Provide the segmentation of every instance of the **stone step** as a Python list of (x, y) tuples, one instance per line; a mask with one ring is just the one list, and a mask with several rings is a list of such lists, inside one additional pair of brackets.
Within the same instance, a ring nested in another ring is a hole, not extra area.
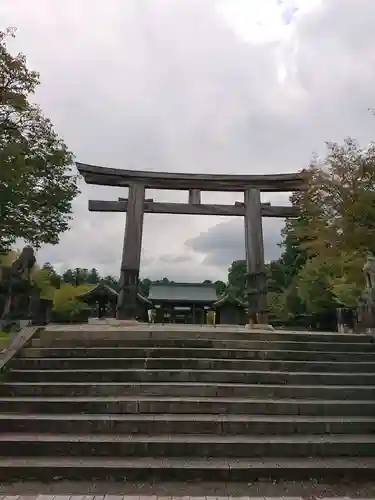
[(33, 358), (39, 358), (43, 357), (52, 358), (56, 357), (61, 358), (152, 358), (221, 358), (238, 359), (307, 361), (319, 361), (323, 363), (329, 361), (336, 361), (346, 363), (367, 362), (375, 362), (375, 352), (355, 352), (307, 351), (296, 351), (274, 350), (262, 349), (264, 350), (250, 350), (245, 348), (217, 349), (208, 347), (204, 348), (162, 347), (163, 348), (149, 347), (82, 347), (74, 346), (70, 347), (45, 348), (29, 347), (23, 349), (20, 354), (22, 357)]
[(100, 369), (79, 369), (71, 370), (67, 369), (45, 370), (17, 370), (12, 369), (8, 375), (9, 380), (16, 381), (41, 382), (47, 380), (51, 382), (77, 382), (81, 381), (90, 382), (164, 382), (173, 383), (177, 382), (224, 383), (238, 384), (242, 383), (255, 384), (272, 384), (317, 385), (322, 384), (329, 385), (372, 386), (375, 391), (375, 373), (338, 373), (288, 372), (281, 371), (217, 370), (161, 369), (156, 370), (148, 369), (110, 369), (104, 371)]
[(1, 433), (0, 438), (0, 456), (65, 456), (98, 457), (146, 457), (181, 458), (186, 456), (197, 458), (255, 458), (340, 457), (360, 456), (365, 457), (375, 457), (375, 435), (306, 435), (284, 436), (225, 435), (214, 436), (210, 435), (177, 434), (173, 435), (150, 435), (132, 434), (128, 435), (90, 434), (39, 434), (17, 433)]
[(375, 409), (375, 386), (300, 385), (284, 384), (251, 384), (183, 382), (105, 382), (20, 382), (8, 382), (0, 384), (0, 396), (42, 396), (53, 397), (84, 396), (93, 397), (110, 396), (115, 397), (130, 396), (134, 397), (142, 396), (199, 397), (241, 397), (267, 399), (268, 398), (327, 399), (373, 400)]
[(50, 483), (51, 478), (56, 478), (74, 481), (111, 480), (134, 482), (142, 481), (155, 482), (179, 480), (184, 482), (194, 480), (227, 482), (232, 481), (246, 482), (267, 479), (289, 480), (293, 481), (315, 479), (334, 481), (341, 480), (351, 481), (366, 480), (373, 480), (375, 472), (375, 459), (355, 457), (345, 458), (319, 458), (277, 459), (273, 458), (251, 459), (239, 459), (221, 458), (217, 459), (177, 458), (133, 458), (123, 459), (91, 457), (57, 457), (53, 455), (45, 457), (12, 457), (0, 458), (0, 482), (16, 482), (20, 480), (37, 480)]
[(101, 337), (93, 337), (78, 334), (75, 338), (56, 337), (51, 335), (40, 339), (32, 340), (32, 347), (112, 347), (117, 344), (120, 347), (169, 347), (202, 348), (232, 349), (245, 348), (251, 350), (280, 350), (291, 351), (296, 350), (346, 352), (371, 352), (375, 353), (375, 344), (368, 342), (318, 342), (307, 339), (303, 341), (273, 341), (244, 339), (230, 339), (220, 338), (208, 339), (206, 335), (197, 338), (193, 338), (187, 333), (179, 338), (172, 338), (168, 335), (163, 338), (143, 338), (131, 337), (125, 332), (116, 339), (107, 336)]
[(93, 329), (87, 328), (83, 329), (55, 330), (46, 329), (38, 334), (38, 338), (48, 342), (52, 339), (61, 339), (74, 341), (79, 338), (86, 338), (90, 340), (100, 340), (104, 338), (108, 339), (113, 343), (126, 337), (133, 340), (146, 339), (160, 340), (167, 339), (182, 339), (189, 338), (251, 340), (264, 340), (268, 342), (274, 341), (319, 342), (369, 343), (374, 342), (373, 336), (369, 334), (351, 334), (347, 333), (343, 334), (335, 332), (310, 332), (304, 331), (300, 332), (286, 331), (251, 331), (243, 327), (186, 327), (180, 327), (157, 325), (150, 326), (145, 325), (145, 327), (136, 329), (121, 329), (117, 328), (107, 329)]
[(325, 361), (260, 360), (228, 358), (167, 358), (145, 357), (133, 358), (107, 357), (99, 358), (39, 357), (22, 357), (13, 359), (10, 364), (11, 369), (22, 370), (49, 370), (66, 369), (73, 370), (82, 369), (89, 370), (96, 369), (100, 370), (121, 369), (151, 369), (155, 370), (166, 369), (205, 370), (209, 369), (235, 371), (248, 370), (278, 372), (308, 372), (322, 374), (326, 372), (337, 373), (371, 373), (375, 375), (375, 356), (373, 362), (359, 362)]
[(375, 430), (375, 417), (362, 418), (348, 417), (320, 417), (257, 415), (240, 415), (226, 414), (222, 415), (208, 414), (127, 414), (123, 415), (41, 414), (0, 414), (0, 432), (25, 432), (39, 434), (49, 433), (70, 434), (143, 434), (154, 435), (181, 434), (245, 435), (250, 434), (256, 435), (335, 434), (373, 434)]
[(13, 413), (28, 414), (33, 413), (56, 414), (161, 414), (169, 413), (178, 414), (225, 414), (305, 416), (373, 417), (375, 413), (375, 405), (374, 400), (350, 400), (334, 399), (335, 394), (328, 400), (298, 399), (265, 399), (230, 397), (188, 397), (148, 396), (133, 396), (112, 397), (108, 396), (96, 397), (81, 396), (61, 397), (21, 397), (17, 396), (0, 397), (0, 413)]

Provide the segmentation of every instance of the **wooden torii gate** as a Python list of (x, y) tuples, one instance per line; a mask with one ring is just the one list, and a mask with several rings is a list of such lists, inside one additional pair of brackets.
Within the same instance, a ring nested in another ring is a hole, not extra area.
[[(126, 170), (95, 166), (77, 162), (77, 168), (87, 184), (106, 186), (129, 187), (128, 199), (120, 198), (114, 201), (89, 200), (89, 211), (100, 212), (127, 212), (121, 265), (120, 284), (120, 293), (117, 308), (117, 319), (126, 320), (134, 320), (136, 313), (136, 301), (140, 266), (144, 213), (154, 213), (200, 215), (243, 216), (245, 224), (245, 245), (248, 276), (248, 288), (253, 299), (249, 301), (249, 320), (263, 324), (267, 323), (266, 283), (263, 240), (262, 217), (276, 217), (281, 218), (294, 217), (298, 215), (294, 207), (286, 206), (273, 206), (261, 203), (261, 192), (288, 192), (304, 190), (306, 186), (306, 179), (303, 173), (261, 175), (233, 175), (172, 173)], [(201, 204), (201, 191), (244, 192), (244, 202), (237, 202), (233, 205)], [(189, 194), (189, 203), (174, 203), (156, 202), (145, 197), (146, 189), (177, 190), (187, 190)]]

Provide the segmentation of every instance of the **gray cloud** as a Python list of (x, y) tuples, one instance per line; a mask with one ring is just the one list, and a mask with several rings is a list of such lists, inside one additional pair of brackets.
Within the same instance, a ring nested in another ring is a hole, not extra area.
[[(296, 19), (292, 38), (261, 45), (242, 41), (219, 14), (218, 5), (226, 0), (92, 0), (89, 5), (85, 0), (34, 0), (32, 11), (27, 0), (1, 0), (0, 11), (3, 25), (18, 26), (19, 32), (13, 48), (27, 53), (30, 66), (41, 72), (42, 84), (36, 98), (80, 161), (124, 168), (196, 172), (255, 173), (294, 171), (308, 164), (313, 151), (323, 152), (325, 140), (341, 140), (349, 134), (365, 143), (373, 137), (375, 121), (367, 109), (375, 104), (375, 57), (372, 49), (375, 44), (375, 4), (373, 0), (322, 0), (321, 6)], [(230, 259), (243, 255), (242, 222), (223, 218), (149, 215), (145, 218), (141, 275), (156, 277), (168, 276), (177, 279), (223, 278)], [(63, 235), (58, 246), (41, 248), (38, 259), (51, 261), (61, 268), (77, 266), (96, 267), (103, 273), (118, 274), (125, 220), (125, 214), (93, 214), (87, 212), (87, 199), (92, 198), (115, 199), (126, 194), (125, 190), (83, 186), (82, 195), (76, 200), (71, 231)], [(264, 222), (266, 257), (276, 256), (281, 221), (268, 221)], [(229, 194), (220, 195), (203, 193), (204, 202), (233, 203), (239, 197)], [(157, 199), (184, 201), (187, 193), (164, 193), (146, 193)], [(286, 78), (282, 81), (278, 78), (281, 62)], [(270, 196), (274, 204), (286, 197)]]
[[(224, 222), (208, 229), (196, 237), (186, 241), (186, 245), (194, 251), (205, 255), (204, 261), (205, 264), (227, 269), (234, 260), (245, 259), (244, 222), (236, 219), (235, 221)], [(276, 221), (265, 220), (263, 223), (263, 230), (266, 261), (275, 260), (280, 256), (281, 251), (278, 246), (281, 241), (281, 237), (280, 232), (283, 226), (283, 221), (280, 220)]]
[(160, 262), (171, 263), (182, 263), (191, 262), (192, 260), (190, 256), (188, 255), (173, 255), (167, 254), (165, 255), (161, 255), (159, 258)]

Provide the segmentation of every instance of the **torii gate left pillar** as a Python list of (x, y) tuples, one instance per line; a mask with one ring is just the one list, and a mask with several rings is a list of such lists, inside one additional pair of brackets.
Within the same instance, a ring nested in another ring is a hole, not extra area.
[(137, 297), (141, 255), (144, 213), (145, 191), (145, 187), (143, 184), (135, 183), (129, 186), (128, 205), (125, 228), (120, 275), (120, 292), (117, 305), (116, 318), (122, 320), (132, 320), (136, 319), (137, 311)]

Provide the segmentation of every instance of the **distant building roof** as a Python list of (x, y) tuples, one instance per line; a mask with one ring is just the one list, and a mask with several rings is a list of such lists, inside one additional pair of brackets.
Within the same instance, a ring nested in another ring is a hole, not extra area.
[(230, 293), (226, 293), (216, 301), (214, 302), (213, 307), (218, 308), (223, 306), (227, 304), (232, 304), (236, 305), (240, 307), (247, 308), (247, 306), (244, 302), (239, 299), (235, 297)]
[(150, 290), (148, 298), (152, 301), (177, 302), (199, 302), (212, 303), (217, 301), (217, 296), (216, 289), (214, 284), (190, 283), (171, 283), (167, 284), (163, 283), (155, 283), (150, 285)]
[[(94, 300), (100, 297), (104, 297), (106, 296), (110, 298), (117, 299), (119, 293), (114, 289), (105, 283), (104, 281), (100, 281), (97, 285), (93, 286), (90, 290), (78, 295), (77, 298), (84, 300)], [(147, 304), (152, 305), (150, 301), (140, 293), (137, 293), (137, 297), (139, 301)]]
[(107, 296), (114, 299), (118, 297), (118, 292), (101, 280), (97, 285), (95, 285), (87, 291), (80, 294), (77, 297), (83, 300), (91, 299), (102, 296)]

